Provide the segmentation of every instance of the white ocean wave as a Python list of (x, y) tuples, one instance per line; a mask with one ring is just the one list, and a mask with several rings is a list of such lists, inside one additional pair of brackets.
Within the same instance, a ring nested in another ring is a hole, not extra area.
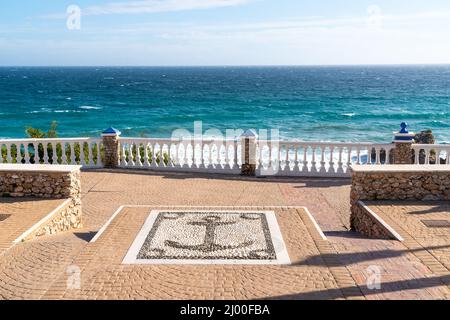
[(88, 110), (98, 110), (102, 109), (102, 107), (92, 106), (80, 106), (79, 109)]
[(357, 114), (355, 113), (344, 113), (340, 115), (348, 117), (353, 117)]
[(87, 111), (73, 110), (56, 110), (52, 112), (57, 113), (80, 113), (85, 112)]

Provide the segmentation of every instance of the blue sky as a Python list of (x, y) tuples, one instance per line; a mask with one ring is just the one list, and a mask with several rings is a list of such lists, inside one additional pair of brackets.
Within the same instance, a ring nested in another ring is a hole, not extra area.
[[(26, 1), (2, 1), (0, 13), (0, 65), (242, 65), (314, 65), (450, 63), (450, 2), (446, 0), (381, 0), (377, 1), (355, 0), (138, 0), (131, 1), (121, 0), (30, 0)], [(71, 30), (67, 28), (67, 9), (68, 5), (77, 5), (81, 10), (81, 30)]]

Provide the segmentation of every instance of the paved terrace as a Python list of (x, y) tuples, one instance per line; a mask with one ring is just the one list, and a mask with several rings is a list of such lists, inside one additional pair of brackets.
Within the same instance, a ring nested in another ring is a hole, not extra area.
[[(350, 211), (349, 199), (350, 179), (243, 179), (239, 177), (207, 176), (184, 174), (155, 174), (136, 172), (96, 172), (82, 172), (83, 229), (64, 233), (10, 246), (13, 237), (8, 230), (22, 230), (28, 227), (19, 219), (0, 222), (0, 232), (3, 251), (0, 248), (0, 299), (54, 299), (58, 298), (73, 299), (186, 299), (265, 299), (449, 299), (449, 229), (431, 229), (423, 227), (417, 219), (448, 219), (449, 207), (439, 203), (421, 204), (370, 203), (371, 207), (405, 238), (405, 242), (368, 239), (348, 230)], [(250, 209), (273, 210), (276, 214), (292, 263), (287, 266), (190, 265), (121, 265), (122, 260), (151, 209), (169, 208), (173, 206), (189, 209), (194, 206), (206, 209), (212, 206), (216, 209)], [(41, 211), (52, 204), (43, 201), (19, 202), (2, 200), (1, 213), (17, 212), (33, 204)], [(366, 285), (370, 272), (367, 267), (376, 265), (381, 272), (381, 290), (369, 290)], [(68, 267), (76, 265), (81, 271), (81, 285), (79, 289), (67, 289)], [(121, 205), (135, 205), (123, 209), (95, 243), (88, 243)], [(328, 240), (323, 240), (303, 207), (307, 207), (322, 229)]]

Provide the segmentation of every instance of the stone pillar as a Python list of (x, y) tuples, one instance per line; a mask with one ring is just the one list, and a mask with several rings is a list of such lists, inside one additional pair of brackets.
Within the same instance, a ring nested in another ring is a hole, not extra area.
[(104, 150), (104, 168), (114, 168), (118, 167), (119, 163), (119, 154), (120, 148), (119, 139), (121, 132), (114, 128), (110, 127), (102, 133), (102, 138)]
[(256, 141), (257, 137), (256, 133), (251, 130), (247, 130), (246, 132), (241, 135), (241, 152), (242, 162), (241, 175), (246, 176), (256, 176)]
[(393, 151), (394, 159), (393, 164), (413, 164), (414, 161), (412, 145), (414, 141), (415, 134), (408, 132), (407, 128), (408, 126), (404, 121), (401, 125), (401, 130), (398, 132), (394, 132), (394, 141), (395, 147)]

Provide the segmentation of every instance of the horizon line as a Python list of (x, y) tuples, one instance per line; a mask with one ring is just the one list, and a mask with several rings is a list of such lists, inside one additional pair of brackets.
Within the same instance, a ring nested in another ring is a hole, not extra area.
[(0, 68), (184, 68), (207, 68), (209, 67), (214, 68), (237, 67), (354, 67), (399, 66), (450, 66), (450, 62), (445, 63), (389, 63), (357, 64), (288, 64), (284, 65), (280, 64), (254, 65), (247, 65), (242, 64), (230, 65), (161, 65), (0, 65)]

